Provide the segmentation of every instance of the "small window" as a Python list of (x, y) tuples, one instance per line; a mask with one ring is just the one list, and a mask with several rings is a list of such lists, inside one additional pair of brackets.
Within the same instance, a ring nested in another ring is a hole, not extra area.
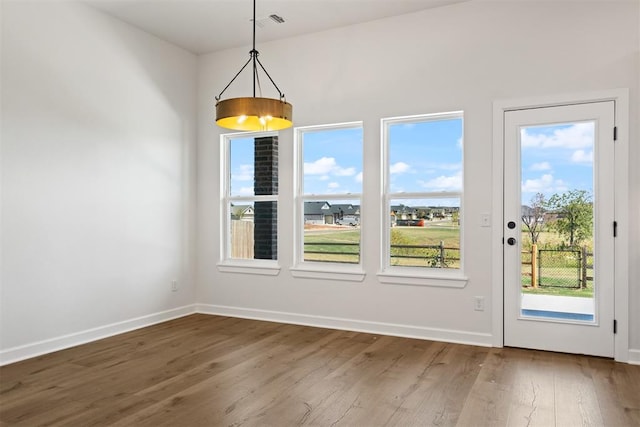
[(297, 270), (308, 269), (332, 271), (349, 269), (351, 265), (360, 268), (360, 229), (363, 219), (361, 213), (363, 129), (359, 122), (343, 124), (297, 128), (295, 133), (296, 143), (297, 172), (296, 191), (297, 216), (296, 261)]
[(261, 260), (276, 267), (278, 256), (277, 224), (278, 214), (278, 136), (272, 133), (242, 133), (222, 136), (221, 192), (222, 196), (222, 226), (223, 236), (221, 248), (222, 264), (246, 263), (250, 260)]
[(445, 277), (461, 275), (463, 258), (461, 245), (462, 226), (463, 166), (463, 117), (461, 112), (386, 119), (382, 120), (383, 130), (384, 209), (383, 222), (383, 273), (421, 277)]

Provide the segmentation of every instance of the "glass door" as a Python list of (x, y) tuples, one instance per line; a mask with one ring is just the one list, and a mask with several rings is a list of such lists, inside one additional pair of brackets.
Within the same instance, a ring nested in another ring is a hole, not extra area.
[(511, 111), (505, 113), (504, 156), (504, 245), (505, 345), (528, 348), (612, 357), (614, 352), (613, 318), (614, 288), (614, 167), (614, 101)]

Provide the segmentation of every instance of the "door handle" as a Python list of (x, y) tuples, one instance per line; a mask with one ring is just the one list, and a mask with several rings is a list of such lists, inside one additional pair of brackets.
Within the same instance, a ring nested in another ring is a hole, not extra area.
[(507, 239), (507, 243), (512, 246), (516, 244), (516, 239), (512, 237), (511, 237)]

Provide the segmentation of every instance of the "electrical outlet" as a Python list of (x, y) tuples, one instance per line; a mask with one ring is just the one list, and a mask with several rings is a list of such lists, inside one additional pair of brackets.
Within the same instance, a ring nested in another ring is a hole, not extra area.
[(175, 292), (178, 290), (178, 284), (177, 280), (173, 280), (171, 283), (171, 289), (174, 293)]
[(477, 311), (484, 311), (484, 297), (480, 296), (476, 296), (474, 300), (474, 310)]

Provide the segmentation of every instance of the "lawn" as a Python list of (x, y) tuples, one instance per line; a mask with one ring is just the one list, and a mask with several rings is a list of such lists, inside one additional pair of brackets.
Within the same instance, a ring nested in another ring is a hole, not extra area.
[(530, 249), (523, 248), (521, 271), (521, 281), (523, 293), (547, 295), (554, 295), (584, 297), (593, 298), (593, 257), (587, 253), (586, 288), (581, 284), (582, 274), (580, 252), (568, 251), (543, 250), (539, 259), (536, 273), (538, 277), (538, 287), (531, 287), (531, 256)]
[(460, 234), (459, 227), (445, 226), (429, 226), (424, 227), (395, 227), (391, 229), (392, 237), (392, 241), (394, 235), (400, 236), (397, 239), (402, 241), (402, 244), (413, 245), (439, 245), (442, 240), (445, 247), (459, 247), (459, 236)]
[(543, 287), (533, 288), (529, 286), (522, 286), (522, 293), (529, 294), (546, 295), (565, 296), (580, 297), (589, 298), (593, 298), (593, 284), (590, 280), (587, 284), (587, 288), (582, 289), (558, 287)]
[[(445, 259), (445, 266), (449, 268), (459, 268), (459, 227), (435, 225), (427, 225), (427, 227), (395, 227), (391, 229), (392, 247), (392, 265), (435, 267), (440, 266), (440, 243), (444, 247)], [(360, 241), (360, 229), (351, 227), (345, 228), (335, 228), (316, 230), (305, 230), (305, 261), (352, 263), (359, 263)], [(411, 246), (420, 246), (420, 248), (412, 248)], [(396, 246), (410, 246), (401, 248)]]
[[(391, 265), (403, 266), (460, 268), (459, 228), (449, 225), (439, 225), (427, 223), (427, 227), (392, 227), (391, 232)], [(534, 289), (531, 284), (530, 254), (524, 252), (522, 262), (522, 293), (584, 297), (593, 298), (593, 281), (588, 279), (586, 288), (578, 288), (578, 268), (573, 259), (566, 255), (548, 253), (546, 257), (557, 263), (552, 266), (545, 266), (542, 270), (541, 282), (543, 286)], [(333, 227), (319, 230), (305, 230), (305, 261), (345, 263), (358, 263), (360, 259), (360, 228), (348, 227)], [(562, 242), (555, 233), (541, 232), (538, 247), (554, 247)], [(527, 233), (523, 233), (523, 251), (531, 250)], [(441, 241), (444, 248), (445, 262), (441, 264)], [(589, 268), (586, 275), (593, 278), (593, 269)]]
[(340, 228), (336, 227), (336, 229), (305, 231), (304, 244), (305, 261), (329, 262), (348, 263), (359, 263), (359, 257), (360, 229), (351, 227), (347, 228)]

